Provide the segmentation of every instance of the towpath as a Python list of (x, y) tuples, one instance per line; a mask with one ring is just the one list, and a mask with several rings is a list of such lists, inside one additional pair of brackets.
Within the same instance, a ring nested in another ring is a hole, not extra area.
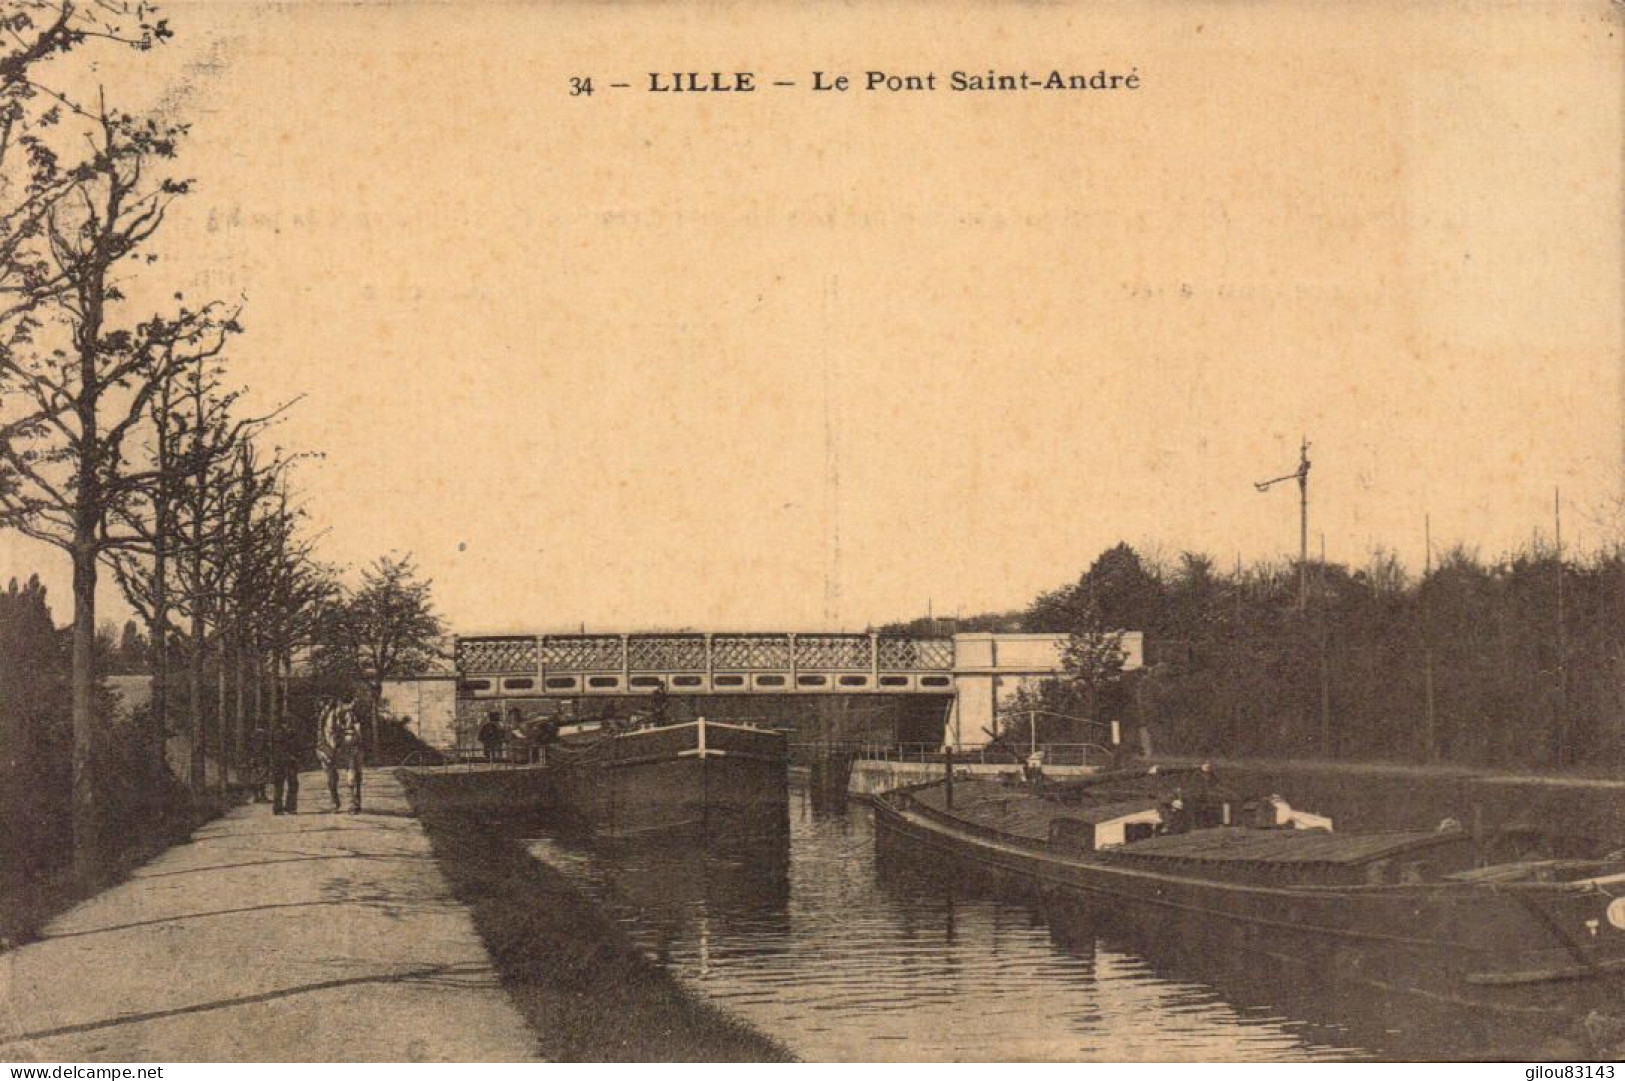
[(39, 940), (0, 955), (0, 1061), (104, 1062), (293, 1061), (527, 1061), (537, 1058), (537, 1042), (501, 987), (466, 909), (454, 899), (393, 774), (375, 770), (367, 776), (363, 815), (329, 814), (320, 774), (301, 777), (305, 806), (297, 816), (272, 816), (268, 804), (241, 806), (136, 871), (129, 880), (79, 905), (48, 924)]

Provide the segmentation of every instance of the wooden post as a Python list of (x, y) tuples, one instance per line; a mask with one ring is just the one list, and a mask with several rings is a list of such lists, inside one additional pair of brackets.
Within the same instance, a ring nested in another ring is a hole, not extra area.
[(945, 763), (945, 805), (947, 809), (953, 809), (954, 758), (953, 749), (951, 744), (945, 747), (944, 759)]
[(1319, 625), (1321, 737), (1323, 755), (1329, 759), (1336, 756), (1333, 740), (1330, 701), (1329, 633), (1327, 617), (1326, 566), (1325, 536), (1323, 532), (1320, 536), (1320, 558), (1319, 577), (1320, 595), (1318, 603)]
[(1472, 836), (1475, 864), (1479, 866), (1485, 866), (1484, 841), (1483, 807), (1481, 802), (1475, 801), (1472, 806)]
[(1300, 489), (1300, 546), (1298, 607), (1300, 612), (1306, 611), (1307, 603), (1307, 568), (1308, 480), (1310, 465), (1307, 455), (1307, 439), (1304, 435), (1301, 446), (1300, 465), (1297, 478)]
[(1563, 543), (1561, 527), (1561, 489), (1554, 489), (1555, 554), (1556, 560), (1556, 664), (1557, 763), (1560, 767), (1570, 763), (1572, 752), (1567, 696), (1567, 644), (1565, 610)]
[(1418, 591), (1420, 623), (1424, 669), (1424, 724), (1423, 755), (1426, 762), (1437, 761), (1437, 730), (1433, 662), (1427, 605), (1428, 585), (1432, 573), (1431, 560), (1431, 538), (1430, 515), (1424, 515), (1425, 566), (1423, 579)]

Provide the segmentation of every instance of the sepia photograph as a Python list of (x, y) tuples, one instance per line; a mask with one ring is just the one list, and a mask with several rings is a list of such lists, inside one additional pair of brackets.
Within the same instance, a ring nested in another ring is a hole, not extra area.
[(0, 1058), (16, 1077), (159, 1079), (190, 1064), (338, 1063), (1532, 1063), (1524, 1077), (1608, 1079), (1625, 1048), (1625, 8), (1616, 0), (1167, 0), (850, 0), (823, 4), (553, 0), (0, 0)]

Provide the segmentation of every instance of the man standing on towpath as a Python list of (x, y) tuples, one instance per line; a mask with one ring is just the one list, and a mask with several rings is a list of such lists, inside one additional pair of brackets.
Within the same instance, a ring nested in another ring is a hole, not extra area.
[(273, 796), (272, 814), (297, 814), (300, 742), (292, 724), (286, 720), (277, 720), (274, 724), (269, 741), (269, 765)]

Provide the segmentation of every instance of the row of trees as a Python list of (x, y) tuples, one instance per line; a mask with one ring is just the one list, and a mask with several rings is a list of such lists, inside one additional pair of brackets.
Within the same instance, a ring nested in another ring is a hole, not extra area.
[[(1022, 630), (1072, 633), (1066, 680), (1013, 706), (1146, 724), (1166, 749), (1212, 755), (1311, 756), (1526, 767), (1614, 766), (1625, 759), (1625, 552), (1614, 550), (1575, 560), (1542, 545), (1490, 562), (1457, 547), (1416, 576), (1390, 553), (1378, 552), (1362, 568), (1313, 561), (1308, 568), (1308, 605), (1299, 610), (1297, 564), (1263, 564), (1223, 571), (1209, 557), (1189, 552), (1162, 566), (1146, 560), (1125, 544), (1103, 553), (1076, 582), (1037, 597), (1015, 620)], [(1142, 672), (1124, 674), (1113, 634), (1119, 628), (1145, 631), (1148, 665)], [(1053, 738), (1096, 738), (1054, 721)]]
[[(418, 578), (409, 559), (382, 558), (362, 573), (359, 587), (349, 591), (325, 577), (324, 601), (310, 613), (310, 637), (297, 645), (302, 661), (293, 680), (276, 653), (255, 653), (254, 678), (238, 685), (228, 636), (207, 635), (201, 655), (194, 654), (189, 636), (172, 627), (168, 650), (155, 650), (132, 620), (119, 633), (110, 622), (98, 628), (96, 639), (96, 807), (104, 821), (120, 822), (119, 843), (138, 845), (192, 825), (200, 796), (211, 797), (228, 778), (242, 782), (258, 771), (245, 733), (281, 722), (303, 728), (307, 743), (314, 714), (309, 705), (318, 694), (370, 690), (376, 740), (377, 692), (383, 679), (418, 671), (435, 660), (441, 629), (428, 598), (429, 584)], [(45, 590), (37, 577), (0, 591), (0, 818), (9, 825), (0, 843), (0, 879), (16, 884), (55, 872), (72, 851), (72, 627), (57, 629)], [(211, 762), (208, 791), (188, 787), (172, 774), (159, 740), (188, 735), (201, 726)], [(205, 670), (210, 690), (192, 713), (187, 679), (173, 682), (165, 710), (154, 700), (132, 712), (120, 699), (134, 687), (154, 685), (165, 658), (178, 671)], [(249, 641), (263, 640), (260, 625), (251, 621)]]
[[(0, 0), (0, 200), (0, 526), (58, 547), (74, 571), (67, 661), (74, 868), (87, 879), (102, 865), (105, 793), (117, 782), (110, 764), (134, 743), (155, 776), (164, 773), (169, 733), (189, 734), (188, 786), (195, 797), (223, 787), (245, 759), (250, 728), (288, 716), (294, 656), (321, 638), (320, 665), (328, 679), (364, 681), (376, 697), (379, 680), (414, 663), (439, 626), (409, 560), (381, 560), (356, 594), (344, 593), (332, 568), (320, 564), (288, 480), (301, 455), (274, 444), (278, 419), (292, 402), (256, 410), (230, 376), (229, 349), (243, 330), (237, 302), (190, 299), (163, 281), (160, 243), (165, 222), (193, 185), (176, 167), (187, 126), (167, 115), (135, 115), (112, 106), (90, 75), (107, 50), (149, 51), (171, 35), (150, 4), (107, 0)], [(97, 586), (108, 571), (144, 626), (153, 695), (145, 723), (111, 751), (101, 686), (108, 650), (97, 645)], [(12, 608), (35, 613), (44, 599), (31, 593)]]
[(151, 50), (170, 36), (150, 6), (105, 0), (10, 0), (1, 18), (11, 50), (0, 59), (0, 402), (0, 524), (61, 549), (72, 564), (71, 700), (73, 849), (79, 869), (88, 875), (100, 859), (102, 717), (97, 696), (96, 611), (98, 579), (108, 567), (147, 626), (155, 672), (152, 718), (141, 741), (154, 762), (162, 762), (177, 628), (190, 624), (187, 672), (194, 791), (203, 789), (208, 734), (204, 724), (205, 669), (212, 639), (218, 717), (225, 717), (228, 671), (234, 671), (238, 747), (229, 747), (223, 723), (216, 732), (216, 757), (224, 764), (240, 746), (252, 671), (283, 666), (321, 589), (282, 482), (291, 459), (261, 445), (276, 411), (255, 417), (240, 410), (241, 391), (227, 384), (225, 358), (230, 341), (242, 331), (236, 306), (215, 300), (193, 303), (177, 290), (160, 306), (133, 299), (161, 294), (159, 237), (175, 203), (192, 189), (174, 165), (187, 126), (163, 114), (137, 115), (118, 109), (87, 77), (104, 49)]

